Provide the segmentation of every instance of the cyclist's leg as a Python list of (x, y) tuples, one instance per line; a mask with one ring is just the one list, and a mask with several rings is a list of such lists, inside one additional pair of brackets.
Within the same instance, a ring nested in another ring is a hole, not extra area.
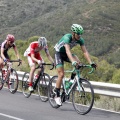
[(62, 105), (60, 95), (60, 90), (62, 82), (62, 80), (64, 76), (64, 72), (63, 61), (62, 57), (58, 51), (55, 55), (55, 60), (56, 68), (58, 76), (58, 78), (56, 82), (56, 88), (54, 90), (55, 94), (56, 92), (56, 97), (55, 98), (56, 104), (61, 105)]
[(32, 82), (33, 84), (33, 78), (35, 70), (35, 64), (32, 60), (30, 56), (27, 57), (30, 68), (29, 83), (29, 89), (28, 87), (29, 91), (33, 91)]
[(0, 69), (4, 68), (3, 67), (3, 64), (4, 62), (2, 58), (0, 56)]
[(57, 74), (58, 74), (58, 78), (56, 82), (56, 89), (55, 87), (54, 91), (56, 94), (55, 100), (58, 105), (62, 105), (60, 95), (60, 90), (62, 82), (62, 80), (64, 76), (64, 69), (65, 68), (56, 66)]
[[(4, 53), (5, 58), (6, 58), (9, 62), (10, 58), (8, 54), (6, 50)], [(7, 64), (7, 70), (9, 66)], [(3, 62), (4, 64), (4, 61)]]
[(2, 70), (3, 66), (3, 60), (0, 56), (0, 91), (2, 89), (4, 84), (3, 80), (5, 73), (5, 69), (4, 71)]
[[(36, 55), (35, 53), (35, 58), (41, 61), (41, 63), (44, 63), (44, 61), (40, 54), (38, 52)], [(36, 77), (38, 77), (41, 71), (41, 69), (38, 69), (37, 72)]]

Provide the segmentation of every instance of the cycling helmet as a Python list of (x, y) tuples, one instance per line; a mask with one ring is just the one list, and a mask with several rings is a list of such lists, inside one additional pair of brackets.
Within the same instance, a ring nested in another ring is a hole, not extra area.
[(38, 40), (39, 46), (42, 46), (43, 47), (47, 45), (47, 41), (45, 37), (40, 37)]
[(15, 41), (15, 37), (11, 34), (8, 34), (6, 38), (6, 40), (13, 42)]
[(73, 24), (71, 27), (72, 32), (76, 33), (77, 34), (81, 34), (79, 35), (83, 34), (84, 31), (82, 26), (78, 24)]

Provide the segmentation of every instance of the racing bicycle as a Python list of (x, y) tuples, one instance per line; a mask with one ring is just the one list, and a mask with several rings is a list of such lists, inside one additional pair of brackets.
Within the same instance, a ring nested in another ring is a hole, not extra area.
[(19, 81), (18, 80), (18, 75), (15, 69), (12, 68), (12, 63), (15, 62), (19, 62), (18, 66), (20, 66), (21, 62), (21, 60), (11, 60), (8, 62), (4, 64), (6, 65), (3, 65), (7, 67), (5, 70), (5, 67), (4, 66), (1, 70), (0, 68), (0, 91), (2, 89), (5, 83), (6, 83), (7, 86), (10, 92), (14, 94), (17, 90), (18, 88)]
[(46, 73), (44, 73), (44, 67), (45, 65), (49, 65), (53, 67), (49, 70), (51, 70), (55, 67), (54, 66), (53, 64), (42, 63), (42, 64), (35, 68), (38, 69), (39, 69), (40, 67), (41, 71), (37, 79), (33, 79), (33, 85), (32, 83), (34, 91), (32, 92), (31, 93), (28, 89), (29, 85), (29, 73), (25, 72), (27, 73), (24, 73), (22, 80), (22, 87), (23, 95), (27, 98), (29, 98), (33, 92), (35, 92), (37, 88), (37, 91), (41, 100), (41, 101), (45, 102), (48, 101), (48, 85), (50, 80), (50, 76)]
[[(64, 83), (62, 83), (60, 91), (60, 95), (62, 103), (71, 99), (70, 103), (71, 101), (72, 103), (74, 108), (77, 113), (83, 115), (87, 114), (92, 108), (94, 101), (94, 91), (90, 82), (86, 78), (82, 78), (80, 73), (81, 68), (90, 68), (89, 74), (90, 72), (91, 74), (94, 70), (95, 69), (90, 66), (92, 65), (85, 65), (81, 64), (78, 66), (73, 68), (73, 70), (69, 70), (65, 71), (65, 74), (70, 73), (76, 73), (76, 75), (72, 83), (73, 84), (70, 84), (69, 88), (66, 88), (65, 79), (64, 77), (63, 82)], [(49, 84), (48, 96), (50, 105), (54, 108), (59, 108), (60, 106), (56, 104), (55, 100), (54, 99), (56, 96), (54, 92), (53, 91), (54, 87), (55, 88), (56, 81), (58, 77), (59, 76), (53, 76), (50, 81)]]

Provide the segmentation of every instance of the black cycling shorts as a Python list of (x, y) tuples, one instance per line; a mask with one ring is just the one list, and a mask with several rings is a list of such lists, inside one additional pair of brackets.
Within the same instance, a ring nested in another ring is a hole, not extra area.
[(64, 60), (66, 62), (70, 62), (70, 61), (66, 53), (60, 52), (56, 52), (55, 55), (55, 62), (56, 66), (60, 66), (58, 65), (63, 66), (64, 64)]

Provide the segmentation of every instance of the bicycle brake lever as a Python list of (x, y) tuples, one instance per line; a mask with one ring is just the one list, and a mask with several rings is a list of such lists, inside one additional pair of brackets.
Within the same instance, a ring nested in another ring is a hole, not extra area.
[(95, 68), (91, 68), (91, 71), (88, 72), (89, 74), (93, 73), (94, 69)]
[(50, 69), (51, 71), (54, 67), (54, 64), (50, 64), (52, 65), (52, 68)]
[(19, 63), (18, 65), (19, 67), (22, 63), (19, 59)]

